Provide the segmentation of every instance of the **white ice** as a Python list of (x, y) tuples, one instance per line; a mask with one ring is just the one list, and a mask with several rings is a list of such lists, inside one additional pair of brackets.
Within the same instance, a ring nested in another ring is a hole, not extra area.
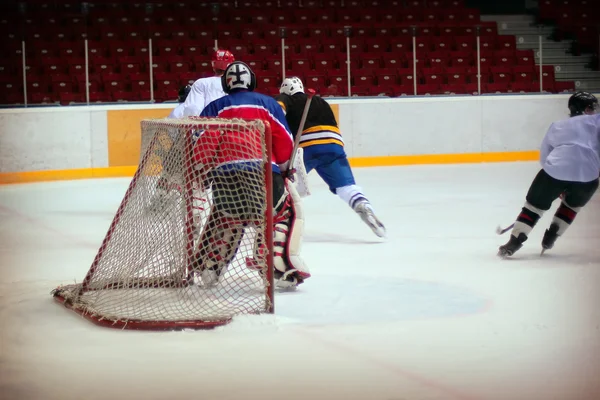
[(0, 400), (215, 399), (476, 400), (600, 400), (600, 196), (596, 195), (553, 249), (540, 258), (540, 240), (558, 203), (544, 216), (521, 251), (508, 261), (497, 258), (496, 251), (509, 237), (496, 235), (495, 226), (511, 224), (522, 207), (528, 186), (538, 169), (537, 163), (419, 166), (355, 169), (355, 176), (390, 233), (386, 241), (379, 240), (341, 200), (331, 194), (317, 175), (310, 176), (313, 195), (305, 199), (306, 229), (302, 253), (313, 274), (296, 292), (276, 294), (276, 315), (238, 317), (229, 325), (210, 331), (158, 332), (123, 331), (96, 326), (55, 302), (49, 292), (58, 285), (83, 280), (130, 180), (113, 179), (0, 186)]

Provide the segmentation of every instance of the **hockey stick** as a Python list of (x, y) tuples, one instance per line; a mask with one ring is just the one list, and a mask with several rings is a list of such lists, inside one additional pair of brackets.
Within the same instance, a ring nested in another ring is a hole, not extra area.
[(501, 226), (499, 226), (496, 228), (496, 232), (498, 235), (502, 235), (513, 228), (515, 224), (514, 223), (509, 226), (505, 228), (501, 228)]
[(308, 97), (303, 112), (296, 136), (294, 141), (294, 145), (291, 157), (289, 163), (288, 170), (292, 170), (295, 161), (296, 155), (299, 145), (299, 144), (307, 117), (311, 102), (313, 97), (316, 93), (314, 89), (307, 89), (306, 93)]

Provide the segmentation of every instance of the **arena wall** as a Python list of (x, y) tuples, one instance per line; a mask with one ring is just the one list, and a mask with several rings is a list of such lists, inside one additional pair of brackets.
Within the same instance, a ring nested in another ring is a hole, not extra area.
[[(347, 99), (329, 99), (338, 118), (351, 163), (354, 167), (439, 163), (492, 162), (537, 160), (539, 145), (551, 121), (567, 117), (566, 103), (569, 95), (526, 95), (423, 97)], [(139, 159), (140, 143), (140, 121), (145, 118), (162, 118), (168, 115), (175, 104), (160, 104), (152, 105), (130, 104), (126, 105), (107, 105), (8, 109), (0, 110), (0, 183), (8, 183), (100, 177), (133, 176)]]

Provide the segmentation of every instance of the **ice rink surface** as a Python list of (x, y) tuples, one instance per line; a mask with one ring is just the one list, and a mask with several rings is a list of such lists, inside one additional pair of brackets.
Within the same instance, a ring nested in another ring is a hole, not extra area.
[(540, 240), (558, 203), (544, 216), (520, 252), (508, 261), (496, 257), (497, 248), (509, 238), (496, 235), (495, 226), (512, 224), (523, 204), (525, 194), (538, 168), (537, 162), (355, 169), (355, 176), (388, 229), (388, 240), (379, 240), (347, 205), (331, 194), (317, 175), (310, 175), (313, 195), (305, 199), (306, 227), (302, 254), (314, 275), (294, 292), (276, 294), (276, 315), (238, 317), (229, 325), (210, 331), (159, 332), (125, 331), (99, 327), (56, 304), (49, 292), (58, 285), (83, 280), (128, 185), (129, 178), (0, 186), (0, 400), (190, 399), (415, 400), (587, 400), (600, 399), (600, 195), (596, 195), (553, 249), (540, 258)]

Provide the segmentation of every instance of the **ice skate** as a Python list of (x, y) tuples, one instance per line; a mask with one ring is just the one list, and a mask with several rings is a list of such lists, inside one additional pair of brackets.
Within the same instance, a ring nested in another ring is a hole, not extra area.
[(545, 251), (553, 248), (556, 240), (557, 240), (559, 227), (558, 225), (553, 223), (550, 226), (545, 232), (542, 241), (542, 249), (543, 247), (541, 254), (544, 254)]
[(274, 284), (277, 289), (294, 289), (304, 281), (298, 274), (296, 269), (291, 269), (283, 273), (275, 268), (274, 275)]
[(373, 210), (370, 204), (365, 201), (361, 201), (355, 206), (355, 210), (361, 218), (371, 229), (378, 237), (386, 237), (386, 231), (384, 226), (381, 222), (375, 215)]
[(527, 236), (524, 233), (520, 233), (518, 238), (513, 235), (511, 235), (509, 240), (506, 244), (499, 247), (498, 256), (503, 257), (510, 257), (522, 247), (523, 243), (527, 240)]

